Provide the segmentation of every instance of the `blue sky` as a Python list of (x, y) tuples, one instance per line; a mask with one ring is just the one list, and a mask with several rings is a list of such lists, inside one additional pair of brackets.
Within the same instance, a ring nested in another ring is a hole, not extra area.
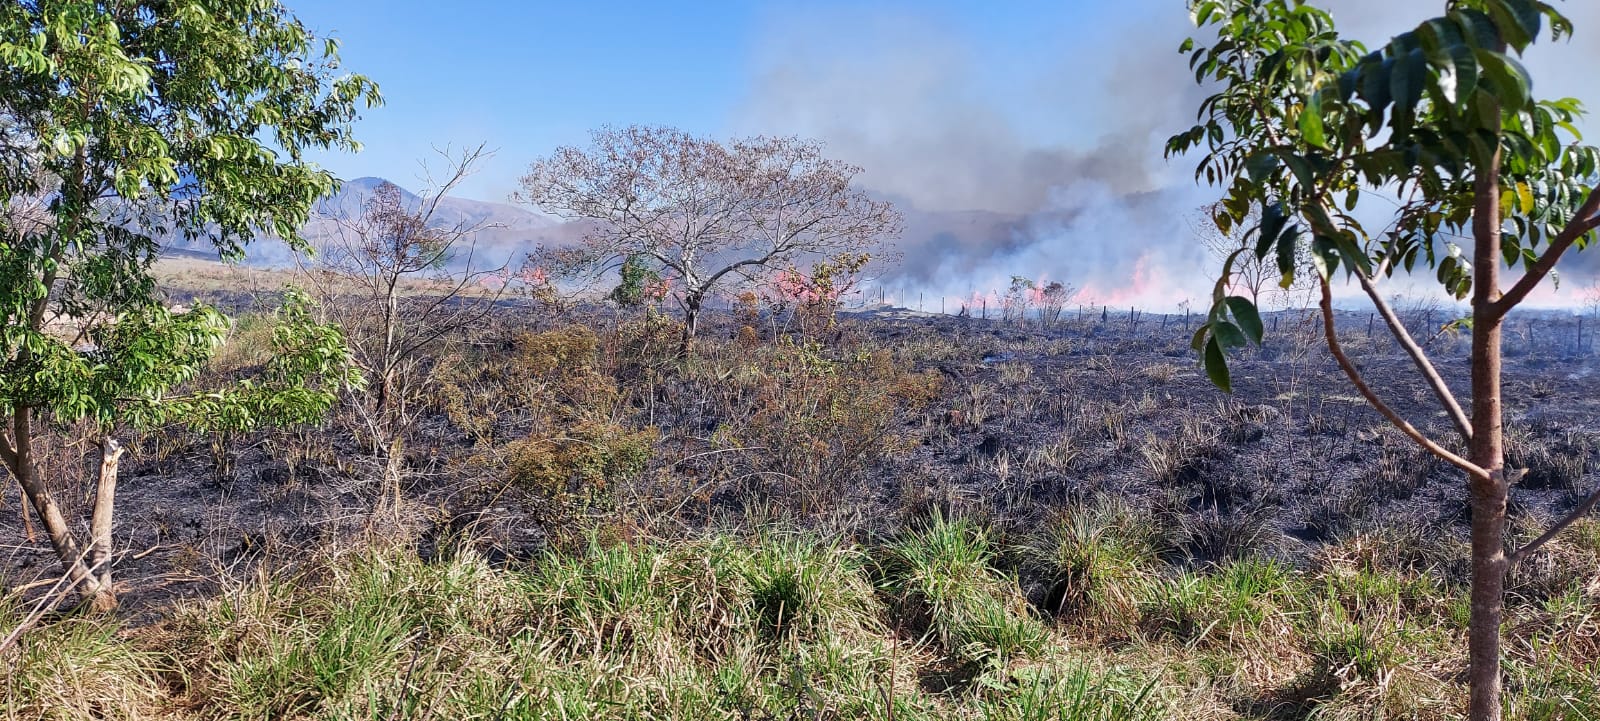
[(487, 143), (500, 152), (463, 188), (463, 196), (502, 201), (527, 163), (559, 144), (581, 143), (587, 130), (600, 124), (661, 123), (714, 135), (794, 131), (765, 127), (748, 112), (752, 96), (761, 94), (762, 72), (786, 61), (773, 58), (774, 48), (836, 49), (839, 55), (870, 58), (873, 46), (903, 44), (906, 35), (939, 35), (941, 44), (960, 44), (978, 76), (968, 82), (985, 88), (986, 101), (1004, 108), (1030, 143), (1053, 145), (1073, 142), (1071, 123), (1021, 111), (1042, 91), (1017, 80), (1035, 77), (1029, 68), (1062, 56), (1063, 47), (1093, 43), (1109, 24), (1126, 26), (1154, 13), (1182, 18), (1178, 1), (1023, 0), (997, 3), (942, 0), (912, 3), (740, 2), (721, 0), (686, 3), (601, 1), (589, 2), (431, 2), (384, 0), (289, 0), (290, 8), (317, 33), (339, 37), (346, 68), (372, 76), (381, 85), (387, 105), (369, 112), (357, 127), (366, 149), (361, 155), (323, 155), (322, 162), (341, 176), (381, 175), (406, 185), (417, 177), (417, 161), (431, 154), (431, 145)]
[[(1219, 194), (1192, 182), (1193, 158), (1167, 162), (1161, 154), (1164, 138), (1188, 126), (1201, 96), (1176, 47), (1191, 32), (1184, 0), (972, 0), (872, 1), (528, 2), (380, 0), (284, 0), (313, 31), (342, 40), (344, 66), (378, 81), (388, 104), (368, 112), (356, 129), (365, 151), (317, 158), (342, 178), (376, 175), (419, 190), (420, 163), (436, 146), (484, 144), (497, 151), (455, 194), (480, 200), (505, 201), (530, 163), (560, 145), (585, 143), (587, 131), (603, 124), (660, 123), (715, 137), (789, 133), (822, 140), (830, 155), (863, 167), (858, 184), (892, 198), (914, 220), (945, 210), (936, 222), (912, 222), (898, 242), (905, 258), (896, 282), (942, 294), (1003, 287), (1013, 275), (1066, 280), (1109, 303), (1135, 292), (1140, 303), (1169, 307), (1207, 291), (1210, 259), (1193, 237), (1195, 212)], [(1527, 60), (1542, 95), (1594, 96), (1591, 69), (1600, 57), (1600, 0), (1569, 0), (1580, 41), (1538, 46)], [(1332, 11), (1345, 35), (1378, 44), (1442, 9), (1445, 0), (1317, 0)]]

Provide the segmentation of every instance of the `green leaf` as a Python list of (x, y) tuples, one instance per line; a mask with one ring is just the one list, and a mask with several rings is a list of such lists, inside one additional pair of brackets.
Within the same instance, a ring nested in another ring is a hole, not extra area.
[(1537, 3), (1527, 0), (1488, 0), (1487, 8), (1497, 27), (1508, 44), (1520, 52), (1536, 39), (1542, 26), (1543, 14)]
[(1258, 345), (1263, 341), (1264, 327), (1257, 308), (1249, 299), (1239, 296), (1230, 296), (1225, 300), (1230, 312), (1247, 338)]
[(1480, 70), (1473, 49), (1464, 45), (1456, 45), (1449, 48), (1449, 58), (1453, 71), (1453, 92), (1445, 97), (1456, 105), (1463, 110), (1478, 87)]
[(1395, 62), (1391, 57), (1387, 59), (1375, 54), (1367, 58), (1354, 72), (1360, 74), (1360, 82), (1358, 86), (1358, 95), (1364, 99), (1379, 118), (1391, 103), (1393, 98), (1391, 91), (1391, 75)]
[(1467, 42), (1477, 48), (1496, 48), (1500, 40), (1500, 33), (1493, 20), (1486, 14), (1476, 8), (1458, 8), (1446, 16), (1457, 24)]
[(1252, 154), (1246, 161), (1246, 171), (1251, 182), (1259, 184), (1265, 182), (1280, 164), (1278, 158), (1270, 152), (1263, 151)]
[(1304, 157), (1286, 151), (1283, 155), (1283, 161), (1290, 169), (1300, 186), (1308, 190), (1314, 187), (1315, 178), (1310, 165)]
[(1429, 81), (1429, 77), (1425, 55), (1421, 49), (1413, 49), (1397, 57), (1390, 76), (1390, 90), (1395, 107), (1394, 112), (1394, 122), (1397, 131), (1409, 130), (1410, 121), (1422, 96), (1424, 88)]
[(1279, 202), (1274, 202), (1264, 206), (1262, 212), (1262, 218), (1259, 228), (1259, 235), (1255, 249), (1256, 257), (1260, 259), (1264, 258), (1282, 234), (1287, 218), (1283, 212), (1283, 205)]
[(1190, 346), (1195, 352), (1200, 352), (1210, 332), (1210, 324), (1209, 322), (1198, 327), (1192, 336)]
[(1317, 147), (1326, 148), (1326, 142), (1321, 107), (1320, 93), (1313, 92), (1308, 98), (1305, 105), (1300, 114), (1298, 121), (1298, 126), (1305, 141), (1310, 144)]
[(1242, 330), (1234, 323), (1224, 320), (1217, 320), (1212, 323), (1212, 338), (1221, 343), (1223, 347), (1241, 347), (1248, 344), (1248, 339)]
[(1203, 357), (1203, 361), (1206, 373), (1213, 384), (1224, 392), (1228, 393), (1232, 391), (1230, 374), (1225, 354), (1214, 336), (1206, 343)]
[(1529, 103), (1531, 90), (1531, 80), (1525, 68), (1516, 60), (1502, 53), (1489, 50), (1478, 50), (1476, 54), (1477, 60), (1489, 82), (1489, 89), (1500, 102), (1502, 113), (1514, 113), (1526, 107)]
[(1288, 230), (1278, 244), (1277, 249), (1277, 266), (1282, 277), (1280, 284), (1285, 290), (1291, 285), (1297, 269), (1296, 265), (1299, 240), (1302, 232), (1297, 224)]
[(1311, 260), (1320, 277), (1325, 280), (1331, 280), (1338, 267), (1340, 259), (1337, 243), (1328, 237), (1316, 233), (1313, 237), (1311, 253)]

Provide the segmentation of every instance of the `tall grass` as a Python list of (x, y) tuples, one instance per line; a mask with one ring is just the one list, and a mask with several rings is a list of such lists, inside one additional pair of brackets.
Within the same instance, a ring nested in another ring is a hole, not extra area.
[[(1464, 700), (1460, 579), (1355, 536), (1301, 568), (1257, 557), (1176, 566), (1156, 552), (1154, 516), (1111, 504), (1076, 509), (1007, 545), (995, 530), (973, 521), (936, 517), (870, 547), (789, 532), (586, 546), (517, 570), (493, 567), (465, 545), (424, 562), (409, 547), (365, 547), (306, 562), (295, 575), (260, 578), (142, 628), (69, 615), (46, 622), (0, 658), (5, 719), (730, 719), (949, 719), (1031, 721), (1250, 718), (1454, 718)], [(1530, 642), (1508, 661), (1509, 719), (1594, 718), (1600, 702), (1593, 679), (1600, 653), (1600, 620), (1588, 582), (1564, 566), (1548, 573), (1569, 580), (1566, 590), (1511, 605), (1511, 621)], [(1054, 590), (1055, 605), (1027, 602), (1019, 572)], [(0, 629), (21, 619), (20, 605), (0, 604)], [(1572, 563), (1593, 558), (1573, 549)]]
[(1031, 614), (1017, 582), (992, 567), (992, 552), (986, 531), (974, 524), (935, 515), (925, 528), (911, 532), (887, 547), (882, 565), (883, 588), (903, 616), (956, 659), (966, 663), (1003, 662), (1014, 657), (1040, 654), (1049, 639), (1043, 624)]

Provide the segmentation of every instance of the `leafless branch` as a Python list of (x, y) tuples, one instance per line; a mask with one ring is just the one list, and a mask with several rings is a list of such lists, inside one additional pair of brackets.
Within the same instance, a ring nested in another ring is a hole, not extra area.
[(1425, 352), (1415, 341), (1391, 306), (1383, 298), (1372, 279), (1359, 269), (1355, 273), (1361, 287), (1373, 303), (1399, 345), (1413, 361), (1419, 371), (1449, 415), (1463, 441), (1470, 441), (1472, 434), (1470, 423), (1463, 409)]
[(1550, 527), (1547, 531), (1532, 541), (1518, 549), (1509, 556), (1509, 564), (1513, 567), (1534, 553), (1541, 547), (1552, 540), (1568, 527), (1591, 512), (1600, 500), (1600, 487), (1593, 492), (1578, 505), (1573, 511)]
[(1337, 338), (1330, 285), (1326, 279), (1321, 279), (1321, 305), (1326, 341), (1331, 352), (1338, 364), (1363, 397), (1388, 421), (1429, 452), (1463, 470), (1476, 479), (1488, 481), (1489, 472), (1468, 460), (1442, 447), (1408, 422), (1383, 401), (1371, 388), (1343, 350)]

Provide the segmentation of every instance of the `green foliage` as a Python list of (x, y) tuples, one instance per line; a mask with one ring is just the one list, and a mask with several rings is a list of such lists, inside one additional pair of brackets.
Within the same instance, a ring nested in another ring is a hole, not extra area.
[[(426, 561), (409, 545), (359, 548), (302, 561), (291, 575), (261, 577), (150, 627), (123, 629), (107, 618), (48, 619), (0, 658), (0, 716), (55, 719), (132, 718), (592, 718), (597, 719), (890, 718), (1040, 721), (1181, 718), (1276, 718), (1288, 711), (1315, 718), (1451, 718), (1464, 692), (1457, 671), (1460, 628), (1444, 609), (1465, 602), (1463, 585), (1435, 584), (1396, 555), (1394, 536), (1353, 536), (1300, 569), (1258, 558), (1185, 571), (1148, 556), (1127, 562), (1126, 590), (1137, 603), (1128, 620), (1150, 634), (1096, 639), (1083, 633), (1085, 618), (1062, 615), (1054, 630), (1028, 618), (1014, 581), (992, 566), (1004, 560), (988, 531), (971, 522), (938, 520), (879, 549), (791, 533), (584, 545), (569, 553), (553, 552), (523, 569), (494, 568), (467, 545), (451, 543)], [(1588, 577), (1574, 576), (1559, 598), (1513, 607), (1510, 623), (1527, 632), (1528, 650), (1509, 661), (1508, 719), (1584, 718), (1600, 707), (1593, 682), (1596, 619)], [(1110, 507), (1092, 509), (1098, 544), (1138, 546), (1149, 530)], [(1000, 647), (1016, 649), (1006, 664), (978, 664), (939, 635), (971, 639), (965, 648), (997, 661)], [(25, 609), (13, 599), (0, 600), (0, 628), (13, 628)], [(922, 644), (912, 639), (927, 621), (936, 623)], [(1590, 531), (1562, 535), (1565, 542), (1585, 543)], [(980, 622), (992, 612), (1012, 629)]]
[[(24, 0), (0, 5), (0, 180), (0, 321), (0, 410), (12, 414), (9, 433), (0, 435), (0, 455), (38, 509), (56, 506), (46, 485), (35, 483), (34, 420), (64, 424), (87, 418), (104, 428), (181, 420), (199, 429), (243, 430), (265, 422), (302, 423), (318, 418), (334, 402), (333, 388), (317, 386), (314, 376), (336, 376), (348, 384), (348, 356), (338, 332), (295, 316), (298, 300), (291, 295), (286, 322), (274, 339), (281, 353), (262, 378), (219, 393), (171, 399), (166, 394), (193, 378), (214, 352), (226, 326), (221, 315), (207, 307), (176, 314), (162, 307), (151, 271), (164, 241), (206, 239), (226, 258), (237, 259), (256, 234), (269, 233), (303, 248), (299, 231), (315, 202), (334, 188), (333, 176), (305, 159), (306, 151), (358, 148), (349, 133), (359, 105), (379, 102), (377, 87), (361, 75), (341, 74), (334, 42), (321, 44), (275, 0), (186, 0), (106, 3), (89, 0)], [(110, 597), (102, 582), (89, 580), (71, 530), (60, 513), (40, 512), (67, 571), (104, 605)]]
[(1045, 525), (1027, 546), (1029, 564), (1038, 568), (1051, 585), (1045, 601), (1045, 610), (1086, 625), (1126, 626), (1137, 618), (1137, 600), (1144, 587), (1152, 581), (1145, 576), (1157, 557), (1149, 536), (1140, 534), (1140, 529), (1152, 530), (1153, 521), (1119, 504), (1104, 504), (1096, 507), (1074, 507)]
[(662, 546), (592, 546), (574, 556), (549, 556), (527, 572), (494, 570), (469, 550), (430, 564), (401, 549), (338, 558), (319, 573), (255, 587), (181, 619), (177, 636), (207, 652), (210, 661), (185, 678), (192, 700), (229, 718), (308, 717), (342, 719), (381, 717), (663, 719), (820, 718), (908, 719), (984, 718), (1020, 721), (1160, 718), (1163, 710), (1150, 683), (1128, 672), (1104, 672), (1079, 663), (1051, 660), (1019, 669), (981, 694), (937, 693), (918, 686), (914, 665), (924, 652), (897, 648), (859, 552), (833, 543), (789, 537), (757, 539), (753, 545), (729, 537)]
[(1289, 568), (1268, 560), (1251, 558), (1229, 562), (1206, 573), (1185, 571), (1146, 586), (1141, 601), (1142, 623), (1155, 636), (1166, 637), (1190, 646), (1222, 647), (1246, 644), (1260, 635), (1286, 633), (1285, 612), (1306, 590)]
[[(1565, 232), (1581, 247), (1593, 237), (1594, 223), (1576, 216), (1595, 181), (1600, 151), (1582, 144), (1574, 123), (1584, 114), (1577, 99), (1540, 100), (1531, 93), (1532, 79), (1517, 59), (1546, 28), (1557, 39), (1572, 33), (1571, 24), (1549, 4), (1535, 0), (1478, 0), (1450, 3), (1447, 13), (1428, 20), (1373, 51), (1338, 34), (1330, 15), (1314, 6), (1288, 0), (1195, 0), (1190, 6), (1195, 25), (1217, 32), (1216, 44), (1206, 47), (1191, 39), (1182, 46), (1198, 81), (1221, 87), (1200, 105), (1198, 124), (1168, 140), (1167, 155), (1204, 151), (1195, 174), (1228, 193), (1213, 218), (1225, 234), (1259, 209), (1261, 224), (1249, 230), (1251, 245), (1226, 259), (1208, 318), (1192, 339), (1213, 382), (1229, 389), (1225, 350), (1260, 340), (1261, 324), (1251, 301), (1224, 293), (1234, 264), (1251, 251), (1260, 259), (1275, 258), (1284, 288), (1305, 270), (1296, 266), (1305, 248), (1315, 274), (1326, 284), (1339, 269), (1372, 277), (1427, 267), (1450, 296), (1464, 299), (1472, 290), (1472, 259), (1446, 238), (1471, 228), (1479, 174), (1494, 173), (1502, 218), (1501, 255), (1507, 265), (1531, 264)], [(1383, 232), (1369, 232), (1355, 215), (1361, 199), (1393, 192), (1400, 206)]]
[(1132, 721), (1163, 718), (1161, 707), (1151, 699), (1156, 686), (1154, 682), (1141, 682), (1117, 673), (1102, 673), (1084, 666), (1030, 669), (1020, 675), (1015, 692), (1004, 696), (993, 707), (985, 708), (984, 721)]
[[(164, 392), (189, 380), (217, 345), (226, 323), (209, 307), (175, 314), (159, 306), (149, 269), (166, 237), (207, 238), (226, 256), (237, 257), (257, 232), (268, 231), (295, 244), (313, 203), (333, 188), (333, 176), (302, 158), (307, 149), (356, 148), (349, 131), (359, 103), (378, 103), (376, 86), (360, 75), (339, 75), (334, 43), (314, 51), (314, 37), (277, 3), (265, 0), (188, 0), (158, 5), (32, 0), (0, 7), (0, 99), (0, 232), (0, 286), (11, 289), (0, 302), (0, 409), (42, 408), (65, 420), (87, 417), (110, 423), (126, 412), (143, 421)], [(313, 348), (280, 362), (303, 365), (277, 368), (285, 378), (306, 375)], [(310, 344), (326, 354), (337, 354), (328, 337), (284, 341)], [(81, 341), (93, 344), (92, 352), (78, 352)]]
[(336, 326), (317, 323), (310, 314), (312, 301), (293, 287), (286, 289), (284, 305), (276, 312), (276, 325), (272, 328), (271, 355), (259, 375), (241, 380), (223, 389), (168, 398), (158, 394), (140, 397), (125, 414), (131, 422), (143, 428), (177, 421), (198, 432), (231, 433), (250, 431), (263, 426), (288, 426), (316, 423), (337, 403), (341, 391), (364, 386), (365, 381), (355, 366), (341, 331)]
[(645, 302), (651, 289), (662, 281), (662, 276), (648, 265), (645, 256), (638, 254), (628, 254), (619, 271), (619, 283), (607, 297), (620, 306), (626, 308), (639, 306)]
[[(94, 619), (69, 618), (37, 627), (8, 652), (0, 653), (0, 664), (6, 671), (0, 674), (0, 717), (11, 719), (37, 719), (56, 721), (99, 719), (134, 721), (155, 716), (162, 696), (159, 676), (165, 662), (159, 654), (143, 651), (123, 641), (118, 624)], [(0, 599), (0, 628), (10, 633), (34, 606), (8, 594)]]
[(31, 358), (37, 373), (23, 377), (0, 373), (0, 411), (8, 413), (15, 407), (47, 408), (58, 421), (92, 420), (106, 426), (123, 424), (146, 429), (177, 422), (201, 432), (247, 431), (265, 425), (283, 426), (315, 422), (332, 407), (342, 389), (362, 384), (339, 329), (314, 322), (309, 314), (310, 300), (291, 287), (272, 330), (271, 355), (259, 377), (247, 378), (222, 390), (172, 395), (173, 391), (195, 379), (222, 341), (228, 321), (214, 309), (203, 305), (177, 314), (157, 304), (90, 329), (93, 351), (68, 351), (59, 344), (42, 344)]
[(936, 640), (952, 657), (967, 663), (1001, 663), (1013, 657), (1026, 657), (1041, 652), (1048, 638), (1045, 628), (1026, 606), (1015, 579), (1004, 576), (991, 567), (991, 545), (984, 530), (967, 521), (950, 521), (936, 515), (923, 530), (912, 532), (889, 547), (883, 565), (883, 589), (930, 639)]
[(807, 643), (820, 643), (843, 639), (860, 639), (882, 627), (873, 612), (878, 608), (872, 598), (873, 590), (865, 575), (865, 559), (858, 549), (811, 543), (799, 538), (780, 538), (765, 541), (752, 553), (744, 574), (750, 589), (750, 605), (765, 635), (774, 640)]

